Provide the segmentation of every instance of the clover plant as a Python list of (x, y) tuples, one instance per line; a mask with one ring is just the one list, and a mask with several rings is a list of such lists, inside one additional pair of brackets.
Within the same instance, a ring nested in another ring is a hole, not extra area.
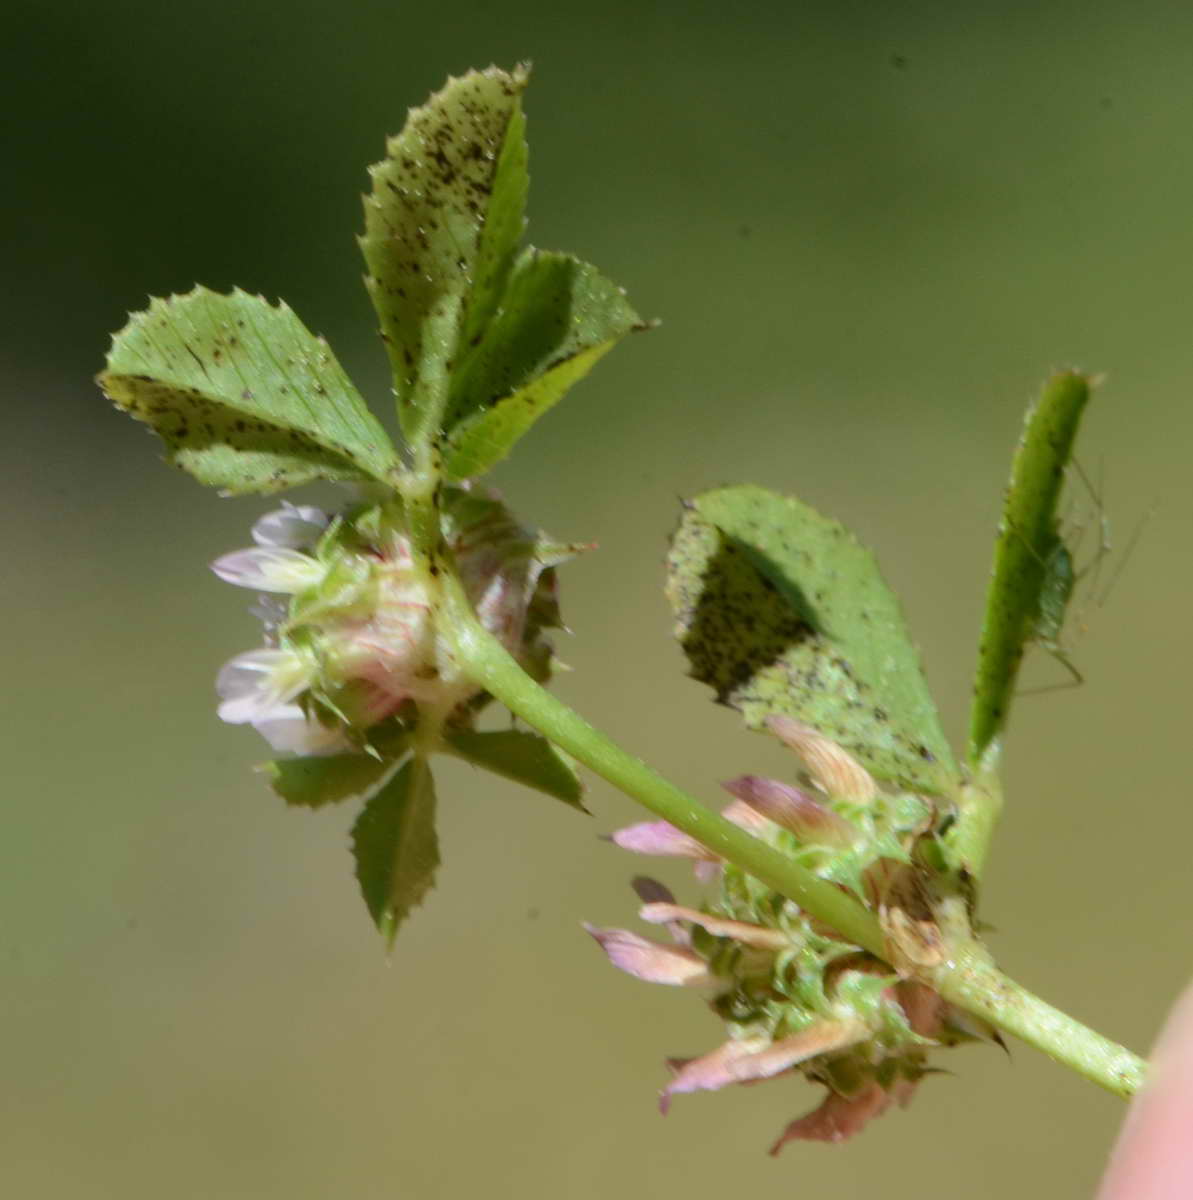
[[(870, 552), (845, 528), (800, 500), (748, 485), (721, 488), (686, 500), (668, 553), (666, 589), (692, 676), (747, 724), (793, 751), (787, 779), (743, 775), (724, 785), (732, 799), (719, 813), (684, 793), (551, 695), (551, 630), (561, 625), (556, 572), (584, 546), (558, 543), (511, 513), (482, 479), (623, 336), (647, 327), (620, 289), (593, 267), (566, 254), (523, 246), (528, 181), (522, 100), (529, 73), (492, 68), (453, 79), (411, 116), (371, 174), (360, 251), (392, 374), (401, 444), (393, 442), (326, 345), (284, 304), (203, 289), (153, 302), (116, 335), (99, 383), (111, 401), (160, 435), (169, 461), (226, 495), (269, 495), (320, 479), (346, 487), (338, 512), (284, 501), (252, 525), (252, 545), (212, 564), (220, 578), (260, 594), (261, 645), (232, 657), (218, 674), (219, 716), (255, 728), (278, 754), (266, 771), (271, 788), (290, 806), (358, 805), (351, 843), (363, 901), (387, 943), (433, 886), (438, 860), (434, 758), (451, 754), (583, 811), (580, 766), (598, 774), (649, 810), (651, 818), (612, 835), (626, 852), (691, 859), (694, 896), (684, 904), (647, 876), (635, 880), (642, 920), (667, 938), (587, 925), (612, 964), (643, 980), (695, 989), (725, 1022), (724, 1042), (696, 1060), (672, 1060), (662, 1106), (680, 1094), (800, 1072), (823, 1088), (819, 1106), (790, 1123), (777, 1139), (842, 1140), (894, 1103), (904, 1104), (950, 1045), (1013, 1034), (1122, 1097), (1135, 1093), (1145, 1077), (1140, 1059), (1040, 1000), (997, 969), (978, 932), (982, 873), (1001, 804), (1000, 760), (1021, 661), (1034, 645), (1057, 651), (1076, 571), (1059, 504), (1091, 378), (1075, 370), (1055, 374), (1029, 411), (1005, 499), (980, 645), (968, 745), (948, 745), (900, 607)], [(480, 727), (477, 719), (494, 702), (514, 714), (516, 728)]]

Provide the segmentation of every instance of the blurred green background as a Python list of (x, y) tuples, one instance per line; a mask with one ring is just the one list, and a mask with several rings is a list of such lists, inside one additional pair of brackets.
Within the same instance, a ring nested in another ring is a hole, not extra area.
[[(593, 720), (711, 803), (719, 780), (749, 770), (783, 774), (791, 762), (685, 678), (661, 593), (663, 548), (682, 494), (743, 479), (798, 493), (871, 541), (904, 599), (950, 732), (960, 740), (997, 504), (1025, 402), (1053, 365), (1106, 372), (1078, 453), (1103, 486), (1119, 548), (1146, 510), (1156, 510), (1107, 604), (1086, 606), (1075, 654), (1088, 686), (1024, 699), (1010, 741), (1008, 814), (996, 843), (984, 907), (1003, 966), (1044, 995), (1142, 1052), (1190, 969), (1188, 717), (1193, 315), (1192, 10), (1155, 3), (479, 3), (9, 2), (3, 91), (6, 230), (0, 495), (8, 513), (3, 605), (7, 787), (0, 886), (4, 1084), (0, 1088), (0, 1191), (28, 1197), (693, 1197), (747, 1194), (1089, 1196), (1124, 1107), (1026, 1048), (957, 1051), (913, 1102), (846, 1147), (792, 1146), (775, 1162), (764, 1146), (816, 1097), (799, 1081), (681, 1099), (666, 1122), (653, 1109), (664, 1056), (711, 1049), (720, 1026), (693, 996), (641, 985), (608, 969), (578, 923), (633, 924), (628, 877), (643, 866), (596, 839), (636, 810), (597, 781), (592, 821), (449, 763), (440, 774), (445, 869), (388, 960), (356, 894), (345, 840), (352, 813), (288, 813), (251, 772), (264, 744), (215, 720), (211, 681), (220, 662), (257, 641), (255, 622), (205, 563), (239, 545), (268, 502), (220, 500), (161, 464), (158, 445), (108, 406), (90, 381), (126, 311), (197, 281), (284, 296), (329, 341), (381, 412), (388, 388), (353, 245), (367, 163), (447, 72), (530, 57), (531, 238), (598, 263), (663, 327), (620, 348), (531, 437), (497, 478), (517, 511), (562, 537), (599, 539), (602, 550), (565, 570), (571, 674), (559, 690)], [(1046, 659), (1031, 668), (1037, 684), (1064, 678)]]

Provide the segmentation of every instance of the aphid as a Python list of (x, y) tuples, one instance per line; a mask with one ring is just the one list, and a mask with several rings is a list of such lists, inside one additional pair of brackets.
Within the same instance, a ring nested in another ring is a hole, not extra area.
[[(1072, 677), (1070, 683), (1055, 686), (1078, 686), (1084, 682), (1084, 677), (1072, 661), (1061, 640), (1068, 611), (1077, 582), (1094, 566), (1093, 562), (1079, 572), (1075, 570), (1071, 551), (1066, 544), (1058, 526), (1051, 551), (1043, 561), (1044, 575), (1039, 594), (1037, 609), (1032, 620), (1027, 642), (1044, 650), (1069, 671)], [(1035, 692), (1054, 689), (1050, 687), (1030, 690)]]
[(1101, 482), (1096, 489), (1075, 459), (1072, 466), (1095, 504), (1098, 545), (1089, 562), (1079, 568), (1075, 565), (1086, 533), (1091, 523), (1088, 519), (1075, 522), (1057, 521), (1046, 554), (1037, 555), (1044, 572), (1037, 604), (1025, 642), (1045, 651), (1069, 672), (1071, 679), (1066, 683), (1030, 689), (1021, 694), (1034, 694), (1082, 684), (1085, 678), (1070, 657), (1071, 650), (1063, 641), (1064, 630), (1075, 591), (1079, 583), (1089, 577), (1090, 581), (1078, 623), (1084, 629), (1081, 619), (1090, 602), (1099, 606), (1104, 603), (1137, 540), (1139, 529), (1133, 536), (1128, 551), (1106, 588), (1098, 592), (1103, 563), (1111, 550), (1109, 521), (1103, 508)]

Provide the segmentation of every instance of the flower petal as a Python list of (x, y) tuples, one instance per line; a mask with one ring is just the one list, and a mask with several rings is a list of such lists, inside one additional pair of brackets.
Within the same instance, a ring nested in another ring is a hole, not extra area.
[(668, 903), (672, 904), (676, 901), (673, 893), (661, 882), (646, 876), (636, 876), (631, 880), (631, 885), (636, 894), (644, 904)]
[(280, 596), (261, 592), (249, 609), (249, 613), (262, 621), (267, 640), (273, 638), (281, 625), (288, 619), (289, 613), (290, 601)]
[(747, 1082), (773, 1077), (817, 1055), (848, 1046), (865, 1036), (866, 1029), (859, 1021), (823, 1022), (774, 1043), (764, 1036), (730, 1040), (710, 1053), (679, 1065), (674, 1078), (660, 1093), (660, 1110), (666, 1114), (672, 1095), (704, 1090), (715, 1090), (730, 1084)]
[(659, 1093), (659, 1109), (665, 1115), (669, 1111), (672, 1096), (702, 1090), (715, 1090), (751, 1077), (739, 1072), (748, 1069), (741, 1065), (765, 1051), (771, 1044), (767, 1036), (729, 1040), (710, 1053), (693, 1059), (668, 1059), (667, 1066), (674, 1071), (674, 1079)]
[(305, 714), (297, 704), (290, 704), (275, 708), (266, 719), (253, 721), (253, 726), (268, 742), (275, 751), (290, 752), (307, 756), (323, 756), (351, 750), (352, 745), (341, 729), (327, 726)]
[(922, 1037), (933, 1039), (939, 1037), (947, 1004), (937, 992), (926, 985), (905, 979), (896, 985), (895, 994), (912, 1030)]
[(697, 986), (711, 983), (714, 979), (703, 959), (690, 950), (682, 947), (664, 945), (639, 936), (629, 931), (617, 929), (602, 929), (585, 923), (583, 927), (599, 944), (615, 967), (641, 980), (674, 986)]
[(693, 872), (696, 879), (701, 883), (707, 885), (715, 882), (722, 868), (723, 864), (719, 861), (697, 860), (693, 866)]
[(650, 855), (683, 857), (714, 862), (720, 861), (719, 857), (693, 838), (665, 821), (655, 821), (635, 824), (614, 831), (608, 839), (621, 848), (637, 853)]
[(861, 1131), (869, 1121), (883, 1113), (890, 1103), (890, 1096), (878, 1083), (872, 1082), (852, 1097), (847, 1098), (831, 1091), (818, 1108), (790, 1123), (768, 1151), (774, 1157), (788, 1141), (807, 1140), (830, 1142), (842, 1142)]
[(295, 593), (320, 582), (326, 573), (326, 567), (311, 557), (295, 550), (277, 547), (259, 547), (237, 551), (223, 556), (211, 563), (211, 568), (221, 579), (234, 585), (272, 593)]
[(640, 909), (639, 916), (643, 921), (653, 924), (669, 924), (676, 921), (688, 921), (700, 926), (715, 936), (731, 938), (741, 944), (763, 949), (778, 950), (792, 945), (790, 939), (780, 931), (749, 923), (714, 916), (696, 909), (666, 902), (648, 902)]
[(815, 782), (831, 797), (859, 804), (870, 804), (877, 795), (877, 784), (867, 771), (842, 747), (816, 730), (789, 717), (772, 716), (767, 719), (767, 727), (800, 756)]
[(765, 837), (774, 832), (774, 823), (743, 800), (735, 800), (722, 808), (721, 815), (727, 820), (757, 837)]
[(328, 526), (330, 518), (323, 510), (312, 506), (299, 506), (283, 501), (282, 508), (265, 514), (252, 526), (252, 538), (258, 546), (304, 550), (314, 545)]
[(221, 720), (233, 724), (252, 723), (269, 719), (283, 706), (287, 705), (309, 685), (310, 666), (293, 651), (267, 648), (243, 653), (233, 658), (222, 667), (216, 680), (216, 689), (223, 702), (219, 705), (218, 714)]
[(810, 843), (840, 847), (848, 846), (856, 840), (857, 832), (848, 820), (802, 791), (778, 781), (758, 776), (748, 775), (721, 784), (725, 789), (762, 816)]
[[(668, 888), (659, 881), (643, 876), (637, 876), (630, 882), (639, 899), (646, 905), (665, 904), (675, 905), (675, 897)], [(664, 921), (669, 935), (676, 944), (683, 946), (691, 946), (691, 936), (687, 925), (681, 920)], [(712, 864), (700, 863), (696, 866), (708, 866)]]

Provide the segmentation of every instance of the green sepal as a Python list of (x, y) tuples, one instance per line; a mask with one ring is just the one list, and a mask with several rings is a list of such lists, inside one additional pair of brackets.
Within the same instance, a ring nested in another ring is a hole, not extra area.
[(502, 308), (456, 371), (444, 425), (449, 432), (444, 452), (446, 470), (450, 478), (463, 479), (482, 474), (506, 456), (519, 439), (628, 332), (644, 325), (621, 291), (594, 268), (567, 255), (527, 249), (517, 262), (502, 300)]
[(881, 578), (873, 555), (843, 527), (795, 499), (750, 486), (709, 491), (688, 504), (669, 551), (667, 592), (676, 616), (676, 633), (688, 657), (692, 676), (714, 688), (717, 700), (739, 710), (750, 728), (759, 728), (771, 714), (794, 716), (841, 744), (877, 778), (920, 793), (948, 795), (959, 785), (958, 773), (896, 598)]
[(876, 975), (865, 972), (846, 971), (834, 990), (834, 1000), (847, 1005), (868, 1025), (879, 1042), (890, 1049), (903, 1049), (913, 1047), (930, 1047), (939, 1044), (934, 1040), (920, 1035), (913, 1030), (901, 1005), (890, 1000), (890, 989), (897, 981), (897, 975)]
[[(833, 1002), (847, 1006), (866, 1024), (872, 1029), (889, 1019), (888, 1012), (898, 1008), (887, 1000), (888, 989), (898, 980), (893, 972), (889, 975), (876, 975), (868, 972), (848, 970), (843, 972), (833, 987)], [(905, 1018), (900, 1012), (902, 1019), (902, 1029), (911, 1034)]]
[(238, 290), (224, 296), (198, 287), (186, 295), (154, 300), (117, 333), (98, 384), (116, 405), (153, 429), (167, 446), (167, 459), (205, 484), (221, 488), (227, 494), (270, 493), (318, 479), (388, 481), (397, 464), (394, 448), (324, 341), (309, 332), (283, 302), (276, 306)]
[(374, 608), (376, 590), (370, 560), (341, 555), (331, 559), (326, 575), (319, 583), (296, 594), (292, 602), (284, 631), (289, 632), (303, 625), (316, 625), (330, 614), (340, 621), (355, 609), (362, 615), (368, 615)]
[(387, 142), (387, 158), (371, 168), (372, 192), (364, 198), (365, 231), (359, 242), (367, 265), (366, 285), (378, 315), (392, 369), (403, 431), (413, 443), (435, 431), (426, 427), (439, 394), (464, 348), (477, 339), (498, 305), (523, 229), (528, 176), (520, 97), (528, 80), (528, 69), (518, 66), (511, 74), (492, 67), (450, 81), (421, 108), (412, 109), (402, 133)]
[(456, 756), (505, 778), (547, 794), (587, 814), (582, 802), (583, 786), (572, 759), (540, 735), (518, 730), (484, 732), (464, 731), (449, 732), (445, 736), (446, 748)]
[(882, 796), (882, 819), (893, 829), (901, 833), (922, 832), (927, 829), (932, 817), (932, 808), (922, 797), (910, 792), (902, 792)]
[(865, 870), (873, 864), (875, 857), (868, 846), (836, 852), (821, 865), (815, 868), (816, 874), (845, 888), (864, 904), (868, 899), (863, 878)]
[(435, 825), (436, 792), (427, 760), (412, 757), (369, 800), (352, 829), (352, 848), (356, 866), (356, 873), (367, 908), (387, 944), (391, 945), (401, 924), (431, 889), (440, 860)]
[(1092, 389), (1089, 377), (1073, 370), (1055, 373), (1029, 410), (1014, 459), (999, 529), (980, 645), (971, 715), (968, 758), (975, 771), (988, 773), (995, 764), (986, 760), (989, 750), (996, 756), (1012, 702), (1018, 673), (1026, 647), (1036, 638), (1044, 621), (1059, 629), (1073, 584), (1072, 563), (1061, 536), (1057, 509), (1075, 437)]
[(580, 555), (596, 548), (596, 544), (591, 542), (559, 542), (540, 531), (536, 538), (533, 554), (536, 561), (546, 568), (552, 568), (571, 561)]

